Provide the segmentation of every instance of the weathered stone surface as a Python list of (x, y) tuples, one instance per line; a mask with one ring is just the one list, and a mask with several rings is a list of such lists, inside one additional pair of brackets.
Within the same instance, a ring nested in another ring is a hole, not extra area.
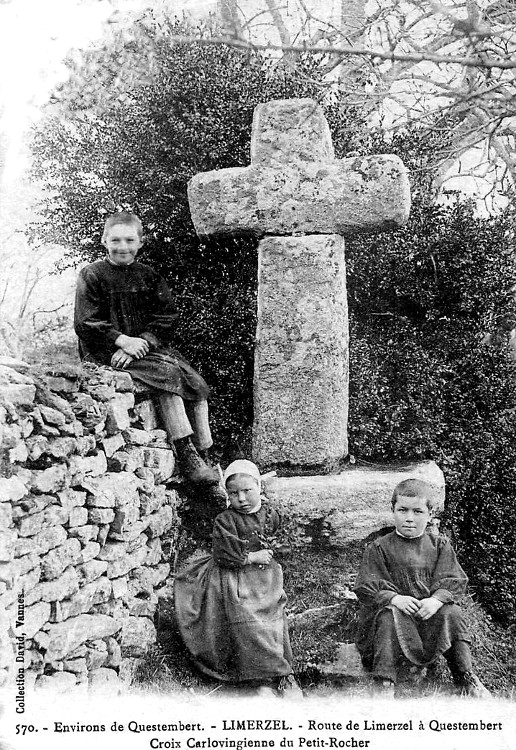
[(28, 536), (34, 536), (46, 528), (52, 527), (56, 527), (65, 523), (68, 517), (68, 511), (60, 506), (54, 505), (49, 505), (44, 502), (45, 507), (41, 512), (25, 515), (20, 518), (17, 525), (19, 535), (23, 537)]
[(26, 362), (20, 359), (6, 355), (2, 355), (0, 358), (0, 365), (2, 366), (11, 368), (15, 370), (19, 373), (26, 374), (30, 369), (30, 365)]
[(102, 548), (98, 554), (98, 560), (105, 560), (109, 562), (122, 559), (126, 555), (127, 551), (127, 546), (124, 542), (115, 541), (113, 542), (107, 542)]
[(109, 600), (112, 589), (111, 583), (109, 579), (103, 576), (83, 587), (70, 598), (54, 603), (52, 609), (52, 622), (60, 622), (80, 614), (89, 612), (95, 604), (103, 603)]
[(84, 456), (94, 452), (96, 449), (96, 438), (92, 435), (86, 435), (77, 437), (77, 451), (79, 455)]
[(122, 687), (122, 683), (119, 678), (117, 673), (112, 669), (105, 667), (89, 672), (88, 680), (89, 684), (89, 691), (95, 694), (118, 695), (121, 691)]
[(78, 576), (82, 583), (86, 582), (86, 583), (90, 582), (103, 575), (107, 571), (108, 563), (107, 561), (93, 559), (86, 563), (78, 565), (76, 569)]
[(130, 581), (130, 594), (131, 592), (131, 585), (135, 587), (132, 589), (134, 596), (141, 592), (148, 592), (152, 594), (154, 589), (158, 587), (168, 576), (170, 572), (170, 563), (163, 563), (155, 567), (144, 567), (132, 571)]
[(61, 437), (48, 440), (47, 448), (45, 452), (57, 459), (61, 459), (66, 458), (77, 450), (77, 442), (75, 438), (71, 437)]
[(147, 550), (145, 547), (141, 547), (131, 554), (128, 554), (121, 558), (112, 562), (108, 563), (107, 574), (109, 578), (117, 578), (127, 573), (131, 570), (138, 567), (143, 564), (147, 555)]
[(64, 670), (76, 674), (87, 673), (87, 666), (85, 658), (77, 658), (75, 659), (65, 659), (63, 663)]
[(26, 575), (25, 574), (29, 571), (39, 566), (39, 558), (38, 554), (34, 553), (35, 554), (27, 554), (12, 561), (12, 573), (14, 577)]
[(127, 444), (132, 445), (147, 445), (152, 441), (153, 437), (151, 433), (147, 430), (138, 429), (133, 427), (131, 427), (123, 432), (123, 436)]
[(33, 538), (38, 550), (39, 554), (44, 554), (55, 548), (64, 544), (67, 539), (67, 534), (65, 530), (62, 526), (55, 526), (43, 530), (34, 536)]
[(126, 575), (119, 578), (115, 578), (111, 579), (112, 585), (112, 592), (113, 598), (117, 600), (124, 599), (128, 596), (128, 581)]
[(5, 502), (14, 502), (23, 498), (27, 493), (27, 488), (24, 482), (16, 476), (6, 478), (4, 477), (0, 477), (0, 501)]
[(102, 640), (96, 640), (93, 642), (88, 644), (85, 659), (89, 670), (95, 670), (103, 666), (106, 662), (108, 658), (107, 644)]
[(29, 438), (26, 442), (28, 453), (29, 458), (34, 461), (40, 458), (44, 454), (48, 451), (49, 442), (48, 438), (42, 435), (36, 435), (36, 436)]
[(111, 435), (117, 432), (122, 432), (130, 427), (129, 409), (133, 407), (135, 402), (133, 393), (128, 392), (126, 393), (118, 393), (109, 401), (107, 406), (106, 427), (107, 434)]
[(143, 429), (148, 431), (156, 428), (158, 424), (158, 419), (155, 405), (151, 399), (146, 399), (141, 401), (134, 406), (133, 412), (137, 421), (142, 425)]
[(69, 619), (64, 622), (50, 625), (48, 631), (50, 639), (47, 654), (47, 660), (55, 660), (63, 658), (74, 649), (87, 641), (112, 635), (120, 629), (120, 625), (114, 619), (104, 615), (93, 615), (83, 614)]
[(69, 528), (69, 536), (76, 538), (83, 544), (85, 544), (90, 541), (95, 541), (97, 538), (99, 530), (99, 526), (90, 524), (84, 526)]
[(88, 509), (87, 514), (87, 519), (89, 524), (94, 524), (98, 525), (103, 524), (111, 524), (115, 517), (115, 513), (113, 509), (109, 508), (97, 508), (93, 507)]
[(44, 493), (55, 492), (65, 489), (70, 478), (70, 474), (68, 469), (65, 465), (57, 464), (41, 471), (33, 471), (31, 478), (31, 489), (36, 492)]
[(272, 478), (266, 481), (267, 496), (276, 503), (285, 516), (294, 518), (305, 528), (307, 537), (313, 539), (314, 531), (322, 535), (327, 543), (334, 546), (345, 546), (349, 541), (363, 539), (372, 533), (393, 524), (390, 505), (393, 489), (400, 482), (409, 478), (419, 478), (429, 482), (435, 489), (435, 509), (437, 513), (444, 507), (444, 475), (435, 462), (427, 461), (404, 467), (386, 467), (382, 470), (350, 469), (336, 475)]
[(36, 683), (36, 689), (46, 689), (59, 694), (67, 693), (76, 686), (76, 675), (70, 672), (60, 671), (50, 675), (44, 675), (40, 676)]
[(17, 537), (15, 531), (11, 529), (7, 529), (3, 531), (0, 529), (0, 561), (5, 562), (9, 562), (13, 557)]
[(150, 446), (143, 448), (144, 462), (145, 466), (152, 469), (155, 476), (156, 483), (165, 481), (173, 475), (175, 464), (175, 458), (172, 449), (158, 448)]
[(79, 386), (78, 382), (76, 378), (72, 378), (57, 376), (46, 376), (46, 381), (48, 388), (52, 391), (66, 393), (74, 393), (78, 390)]
[(0, 502), (0, 528), (5, 529), (12, 525), (13, 517), (13, 513), (11, 504), (6, 502)]
[(114, 385), (117, 392), (133, 392), (135, 389), (135, 384), (130, 373), (122, 370), (114, 370), (113, 375)]
[(5, 399), (16, 406), (29, 406), (33, 404), (36, 390), (33, 380), (29, 377), (20, 373), (13, 369), (4, 365), (0, 365), (0, 388)]
[(129, 617), (124, 619), (121, 625), (121, 636), (120, 643), (123, 654), (132, 657), (143, 656), (151, 645), (156, 642), (156, 630), (151, 620), (143, 617)]
[(85, 486), (84, 483), (85, 478), (102, 476), (107, 471), (107, 462), (105, 453), (102, 450), (92, 455), (84, 456), (74, 455), (70, 457), (69, 462), (70, 472), (72, 476), (70, 481), (72, 485), (80, 485)]
[(146, 564), (150, 566), (158, 565), (162, 557), (162, 553), (161, 538), (154, 538), (149, 541), (148, 545), (148, 552), (146, 560)]
[(255, 351), (253, 458), (260, 465), (287, 463), (298, 465), (315, 465), (347, 455), (348, 353), (348, 329), (344, 245), (342, 238), (337, 236), (284, 237), (269, 237), (260, 243), (260, 264), (257, 343)]
[(174, 519), (174, 513), (172, 509), (169, 505), (165, 505), (159, 510), (148, 516), (147, 533), (150, 537), (160, 537), (172, 526)]
[(102, 447), (107, 458), (112, 457), (115, 452), (124, 447), (125, 443), (124, 437), (121, 433), (117, 433), (109, 437), (104, 438), (102, 441)]
[(72, 508), (85, 505), (87, 493), (83, 491), (80, 491), (68, 488), (64, 491), (57, 493), (58, 502), (60, 503), (62, 507), (71, 511)]
[(83, 564), (93, 559), (97, 556), (101, 549), (100, 545), (96, 542), (91, 541), (86, 543), (82, 549), (79, 560), (80, 563)]
[(127, 530), (122, 532), (116, 532), (110, 529), (109, 535), (109, 539), (124, 542), (131, 543), (136, 542), (147, 528), (149, 524), (149, 516), (145, 519), (136, 521), (127, 526)]
[(57, 601), (71, 597), (79, 588), (79, 582), (77, 573), (74, 567), (70, 566), (60, 577), (55, 580), (45, 582), (41, 582), (34, 586), (25, 596), (25, 602), (27, 606), (33, 603), (40, 601), (48, 602)]
[(83, 481), (82, 485), (91, 495), (88, 499), (87, 504), (91, 507), (103, 507), (108, 508), (121, 507), (127, 504), (138, 502), (139, 498), (138, 492), (139, 482), (136, 476), (131, 473), (125, 472), (116, 473), (114, 472), (107, 472), (102, 477), (88, 478)]
[(24, 575), (20, 582), (20, 588), (27, 594), (33, 590), (35, 586), (39, 583), (41, 575), (41, 569), (39, 565), (28, 572)]
[(68, 566), (77, 564), (81, 551), (81, 544), (77, 539), (69, 538), (63, 544), (49, 552), (41, 558), (41, 563), (42, 579), (49, 581), (58, 578)]
[(52, 407), (39, 404), (39, 410), (41, 415), (46, 423), (56, 427), (60, 427), (64, 425), (66, 420), (64, 414), (60, 411)]
[(27, 638), (31, 638), (49, 621), (51, 608), (50, 604), (46, 602), (39, 602), (31, 606), (26, 606), (24, 612), (23, 631)]
[(82, 527), (88, 523), (88, 510), (84, 507), (80, 506), (76, 506), (70, 510), (67, 524), (69, 528), (78, 527)]
[(114, 518), (111, 527), (111, 532), (122, 533), (129, 530), (134, 523), (139, 519), (139, 502), (137, 501), (132, 503), (128, 503), (121, 508), (116, 509)]
[(108, 654), (108, 660), (106, 663), (106, 667), (118, 668), (121, 662), (121, 649), (120, 645), (115, 638), (111, 637), (105, 638)]
[(407, 221), (410, 204), (410, 193), (407, 173), (401, 161), (394, 156), (357, 157), (335, 160), (328, 126), (321, 109), (313, 100), (305, 99), (273, 100), (255, 108), (252, 137), (251, 166), (246, 168), (229, 168), (195, 175), (188, 184), (188, 196), (193, 222), (199, 236), (248, 233), (260, 237), (266, 234), (281, 235), (303, 232), (314, 234), (353, 234), (359, 231), (378, 231), (402, 225)]
[(165, 488), (162, 484), (152, 488), (152, 492), (148, 494), (146, 493), (142, 493), (140, 499), (140, 506), (142, 515), (146, 515), (155, 512), (165, 504), (167, 498)]

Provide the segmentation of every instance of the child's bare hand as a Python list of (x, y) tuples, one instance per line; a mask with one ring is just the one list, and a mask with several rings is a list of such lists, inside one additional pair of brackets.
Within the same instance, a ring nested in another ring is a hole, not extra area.
[(251, 564), (256, 564), (269, 565), (273, 557), (273, 551), (270, 549), (264, 549), (253, 552), (249, 552), (248, 559)]
[(406, 614), (414, 615), (418, 613), (421, 604), (419, 600), (411, 596), (395, 595), (391, 600), (391, 604)]
[(131, 337), (122, 334), (116, 339), (115, 344), (126, 354), (136, 359), (141, 359), (149, 352), (150, 346), (147, 340), (137, 337)]
[(424, 620), (428, 620), (443, 606), (443, 602), (434, 597), (431, 597), (420, 600), (420, 607), (417, 616)]
[(116, 368), (120, 368), (124, 369), (133, 361), (133, 357), (127, 354), (121, 349), (117, 349), (113, 355), (111, 359), (111, 366)]

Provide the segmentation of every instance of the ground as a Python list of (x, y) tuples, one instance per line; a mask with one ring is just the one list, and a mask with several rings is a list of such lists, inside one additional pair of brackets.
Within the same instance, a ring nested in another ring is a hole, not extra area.
[[(302, 553), (293, 553), (282, 558), (289, 614), (294, 615), (315, 608), (339, 604), (345, 599), (347, 589), (352, 588), (362, 553), (363, 543), (355, 543), (342, 550), (303, 548)], [(171, 593), (162, 599), (158, 620), (158, 642), (141, 663), (137, 676), (137, 682), (159, 692), (187, 691), (198, 694), (217, 692), (228, 692), (228, 688), (200, 674), (194, 669), (182, 644), (174, 624)], [(338, 642), (352, 641), (353, 616), (343, 621), (312, 629), (294, 628), (291, 639), (294, 655), (294, 673), (306, 694), (327, 695), (336, 691), (352, 696), (369, 694), (370, 685), (367, 679), (324, 676), (317, 665), (333, 658)], [(495, 696), (516, 700), (516, 646), (513, 629), (494, 623), (469, 594), (462, 602), (471, 628), (474, 665), (484, 683)], [(399, 697), (446, 695), (452, 693), (452, 686), (444, 660), (440, 660), (424, 679), (407, 672), (398, 689)], [(181, 540), (181, 549), (175, 560), (180, 562), (198, 547), (198, 542), (185, 533)]]

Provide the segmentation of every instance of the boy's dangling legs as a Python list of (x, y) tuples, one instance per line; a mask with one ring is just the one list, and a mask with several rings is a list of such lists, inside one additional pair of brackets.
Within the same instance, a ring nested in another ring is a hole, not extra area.
[(193, 429), (186, 411), (184, 401), (179, 395), (171, 393), (160, 393), (158, 399), (160, 414), (170, 442), (175, 445), (181, 469), (188, 480), (193, 484), (216, 485), (220, 481), (217, 473), (208, 466), (197, 451), (192, 440), (193, 434), (199, 446), (206, 448), (212, 445), (211, 435), (207, 421), (207, 402), (196, 402), (201, 404), (206, 403), (206, 410), (201, 409), (201, 413), (206, 415), (206, 423), (199, 419), (201, 433), (197, 435), (197, 429)]

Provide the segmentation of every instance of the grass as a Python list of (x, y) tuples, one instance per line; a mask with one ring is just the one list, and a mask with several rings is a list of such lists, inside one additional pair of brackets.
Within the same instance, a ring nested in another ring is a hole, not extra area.
[[(364, 543), (354, 543), (341, 550), (306, 548), (282, 559), (289, 614), (298, 614), (306, 610), (342, 603), (342, 591), (353, 586)], [(200, 694), (229, 691), (213, 680), (197, 672), (191, 662), (174, 624), (172, 599), (163, 599), (158, 624), (158, 643), (150, 650), (140, 666), (136, 681), (158, 692), (170, 693), (184, 691)], [(468, 595), (461, 601), (470, 627), (474, 668), (493, 695), (512, 700), (516, 699), (516, 646), (513, 628), (505, 628), (491, 619), (472, 595)], [(324, 677), (315, 665), (332, 659), (338, 642), (351, 642), (354, 623), (352, 618), (346, 622), (334, 623), (326, 628), (308, 629), (295, 629), (291, 637), (294, 659), (294, 671), (306, 694), (325, 696), (337, 690), (350, 697), (362, 697), (369, 694), (369, 682), (364, 680)], [(427, 678), (422, 680), (407, 671), (398, 688), (398, 696), (403, 697), (449, 695), (452, 691), (451, 680), (445, 662), (442, 658), (428, 670)], [(196, 545), (189, 536), (182, 534), (181, 543), (185, 554), (178, 554), (181, 559), (192, 553)]]

